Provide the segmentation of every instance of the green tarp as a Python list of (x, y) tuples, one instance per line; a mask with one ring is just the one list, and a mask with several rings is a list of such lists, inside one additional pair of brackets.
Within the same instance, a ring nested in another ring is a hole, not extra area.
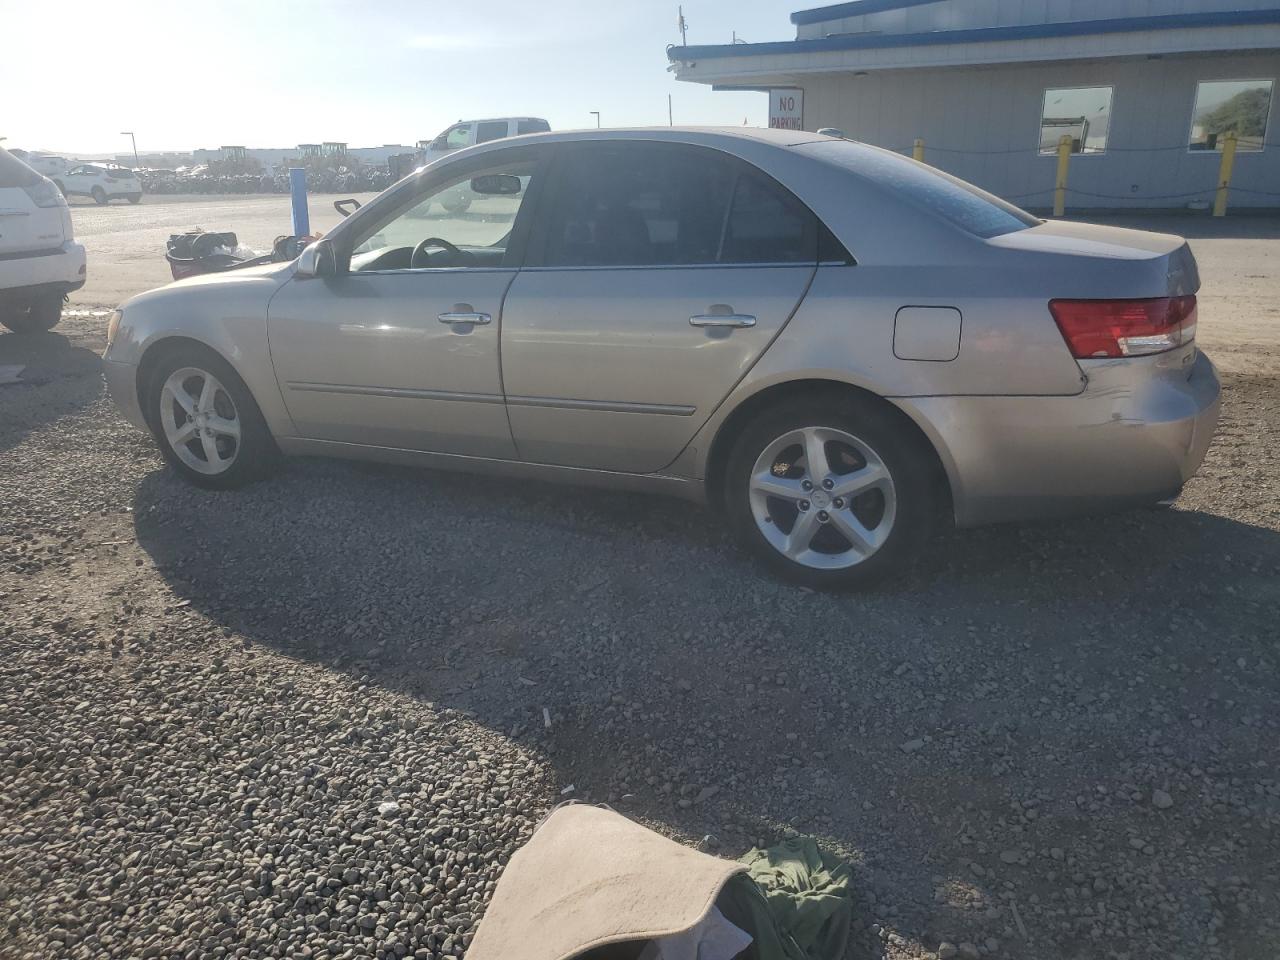
[(740, 860), (749, 870), (730, 879), (716, 903), (730, 922), (754, 934), (754, 942), (738, 960), (843, 960), (852, 917), (851, 878), (849, 865), (823, 854), (812, 839), (796, 836), (765, 850), (753, 849)]

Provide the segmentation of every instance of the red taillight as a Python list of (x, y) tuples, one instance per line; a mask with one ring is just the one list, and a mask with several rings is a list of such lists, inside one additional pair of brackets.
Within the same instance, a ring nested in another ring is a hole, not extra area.
[(1190, 342), (1195, 338), (1197, 316), (1195, 295), (1181, 297), (1132, 300), (1051, 300), (1049, 308), (1074, 358), (1081, 359), (1138, 356), (1162, 352)]

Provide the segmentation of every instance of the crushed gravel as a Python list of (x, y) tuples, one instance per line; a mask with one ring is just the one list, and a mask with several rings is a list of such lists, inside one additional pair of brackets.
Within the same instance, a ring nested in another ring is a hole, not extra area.
[(43, 338), (0, 337), (0, 362), (28, 364), (21, 384), (0, 387), (0, 905), (2, 957), (369, 957), (460, 958), (505, 860), (556, 801), (604, 802), (686, 841), (729, 857), (795, 829), (811, 833), (855, 864), (858, 921), (850, 957), (1266, 958), (1280, 950), (1280, 649), (1280, 379), (1228, 373), (1223, 425), (1204, 469), (1174, 510), (947, 534), (906, 580), (873, 594), (835, 597), (795, 590), (763, 576), (698, 508), (677, 502), (336, 462), (292, 461), (275, 478), (235, 494), (198, 491), (172, 478), (148, 442), (115, 417), (99, 380), (102, 318), (85, 313)]

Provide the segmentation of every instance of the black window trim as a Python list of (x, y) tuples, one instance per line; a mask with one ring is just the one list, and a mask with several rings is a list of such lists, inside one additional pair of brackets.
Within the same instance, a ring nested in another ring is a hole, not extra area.
[[(716, 146), (659, 139), (617, 138), (562, 141), (550, 146), (550, 156), (524, 250), (524, 261), (520, 269), (539, 272), (560, 271), (742, 269), (757, 268), (854, 266), (858, 261), (816, 212), (775, 177), (755, 164)], [(815, 255), (813, 260), (796, 261), (677, 264), (579, 265), (555, 265), (546, 263), (548, 236), (549, 212), (561, 192), (561, 179), (564, 166), (563, 158), (570, 150), (612, 147), (625, 144), (638, 144), (713, 152), (726, 159), (736, 171), (726, 210), (717, 257), (721, 254), (728, 221), (739, 184), (744, 174), (755, 174), (789, 197), (812, 218), (815, 228)], [(823, 259), (825, 239), (828, 245), (833, 242), (843, 255), (833, 259)]]

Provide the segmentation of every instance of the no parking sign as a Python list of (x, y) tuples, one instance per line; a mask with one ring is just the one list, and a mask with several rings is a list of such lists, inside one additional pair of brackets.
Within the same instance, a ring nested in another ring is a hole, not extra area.
[(779, 88), (770, 91), (769, 128), (803, 130), (803, 90), (799, 88)]

